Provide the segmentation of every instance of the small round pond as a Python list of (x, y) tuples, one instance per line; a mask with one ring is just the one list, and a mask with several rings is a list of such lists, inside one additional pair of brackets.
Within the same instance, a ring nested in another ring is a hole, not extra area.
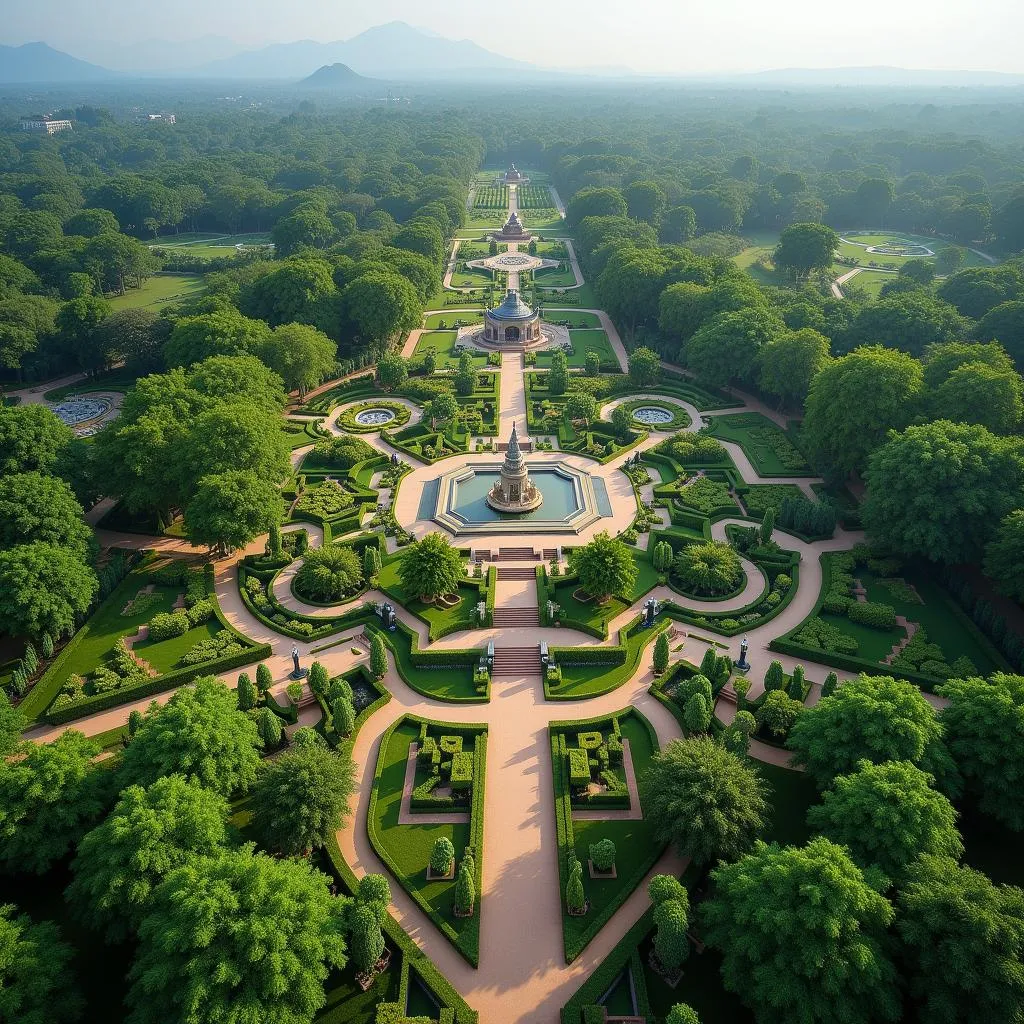
[(392, 410), (381, 408), (376, 408), (372, 409), (367, 409), (357, 413), (354, 418), (357, 423), (363, 426), (380, 426), (392, 421), (396, 418), (396, 414)]
[(72, 397), (61, 402), (53, 407), (53, 411), (66, 425), (73, 426), (100, 418), (110, 410), (110, 402), (103, 399)]
[(655, 406), (646, 406), (634, 410), (632, 414), (634, 420), (646, 425), (661, 425), (673, 422), (673, 414), (668, 410), (664, 408)]

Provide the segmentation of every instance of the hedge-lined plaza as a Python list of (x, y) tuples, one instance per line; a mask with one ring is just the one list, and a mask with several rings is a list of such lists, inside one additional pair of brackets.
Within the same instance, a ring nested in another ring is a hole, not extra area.
[[(1024, 418), (1024, 385), (995, 341), (932, 340), (914, 353), (873, 345), (831, 349), (822, 328), (835, 311), (795, 269), (793, 288), (759, 289), (716, 250), (691, 249), (690, 207), (662, 210), (656, 180), (562, 191), (566, 171), (480, 169), (483, 151), (431, 158), (428, 177), (409, 148), (409, 183), (378, 207), (376, 192), (320, 215), (321, 191), (278, 219), (270, 250), (221, 257), (199, 232), (137, 254), (140, 295), (151, 259), (206, 262), (206, 303), (182, 296), (149, 363), (125, 352), (95, 380), (124, 397), (99, 433), (77, 437), (44, 403), (75, 396), (68, 382), (18, 389), (0, 424), (0, 603), (10, 620), (0, 670), (0, 932), (23, 950), (59, 1024), (76, 1017), (205, 1024), (227, 1019), (410, 1024), (789, 1021), (897, 1021), (904, 1003), (922, 1020), (1017, 1019), (1023, 1011), (1024, 904), (1020, 744), (1024, 642), (1017, 631), (1024, 469), (1010, 436)], [(1006, 430), (957, 417), (960, 404), (1005, 382)], [(465, 265), (501, 252), (558, 261), (556, 268), (492, 274)], [(802, 224), (779, 235), (779, 279), (802, 245), (831, 228)], [(964, 978), (946, 978), (931, 949), (951, 949)], [(980, 959), (995, 995), (985, 1003), (971, 973)], [(61, 1002), (41, 961), (68, 982)], [(524, 234), (498, 232), (516, 211)], [(0, 1001), (14, 971), (0, 963)]]

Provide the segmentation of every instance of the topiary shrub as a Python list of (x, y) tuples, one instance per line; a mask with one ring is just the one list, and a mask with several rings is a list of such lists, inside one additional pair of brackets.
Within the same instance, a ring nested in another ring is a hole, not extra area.
[(303, 564), (294, 577), (294, 589), (299, 596), (320, 602), (337, 601), (356, 592), (362, 585), (364, 576), (360, 559), (352, 549), (337, 545), (328, 545), (322, 548), (311, 550), (306, 554)]
[(589, 846), (589, 857), (591, 862), (596, 870), (603, 873), (608, 873), (614, 868), (616, 857), (616, 848), (614, 843), (611, 839), (605, 838)]
[(876, 602), (852, 602), (847, 606), (846, 613), (850, 621), (881, 630), (893, 629), (896, 625), (896, 612), (894, 607), (890, 605)]
[(432, 873), (439, 875), (445, 875), (449, 873), (455, 855), (455, 851), (452, 842), (444, 835), (435, 840), (430, 856), (429, 862)]
[(191, 628), (188, 616), (184, 611), (169, 613), (159, 613), (153, 616), (149, 623), (148, 634), (149, 638), (155, 641), (161, 641), (181, 636)]

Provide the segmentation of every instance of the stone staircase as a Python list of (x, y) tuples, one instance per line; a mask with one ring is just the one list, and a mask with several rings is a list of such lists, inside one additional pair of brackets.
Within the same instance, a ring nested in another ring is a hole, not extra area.
[(538, 627), (540, 624), (538, 607), (534, 606), (516, 607), (495, 608), (493, 614), (493, 627), (498, 628)]
[(492, 678), (507, 677), (520, 677), (524, 675), (537, 675), (541, 674), (540, 650), (539, 645), (527, 647), (495, 647), (492, 674)]
[(533, 566), (502, 566), (496, 566), (496, 577), (498, 581), (507, 580), (526, 580), (533, 581), (536, 577), (536, 568)]
[(537, 561), (537, 555), (533, 548), (522, 547), (499, 548), (496, 561)]

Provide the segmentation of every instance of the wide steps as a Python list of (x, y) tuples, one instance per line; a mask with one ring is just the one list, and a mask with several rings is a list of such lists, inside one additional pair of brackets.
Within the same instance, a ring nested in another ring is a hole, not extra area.
[(518, 627), (539, 627), (539, 612), (537, 607), (507, 607), (505, 608), (495, 608), (493, 614), (493, 624), (494, 628)]
[(533, 566), (504, 566), (498, 565), (496, 568), (496, 577), (498, 581), (507, 580), (535, 580), (536, 576), (536, 568)]
[(533, 548), (521, 547), (513, 547), (505, 548), (499, 548), (497, 559), (499, 561), (537, 561), (537, 556)]
[(541, 671), (540, 652), (539, 645), (530, 647), (507, 647), (503, 648), (495, 647), (492, 671), (492, 677), (517, 677), (530, 674), (539, 675)]
[(555, 561), (558, 557), (558, 549), (555, 548), (542, 549), (542, 561), (549, 562)]

